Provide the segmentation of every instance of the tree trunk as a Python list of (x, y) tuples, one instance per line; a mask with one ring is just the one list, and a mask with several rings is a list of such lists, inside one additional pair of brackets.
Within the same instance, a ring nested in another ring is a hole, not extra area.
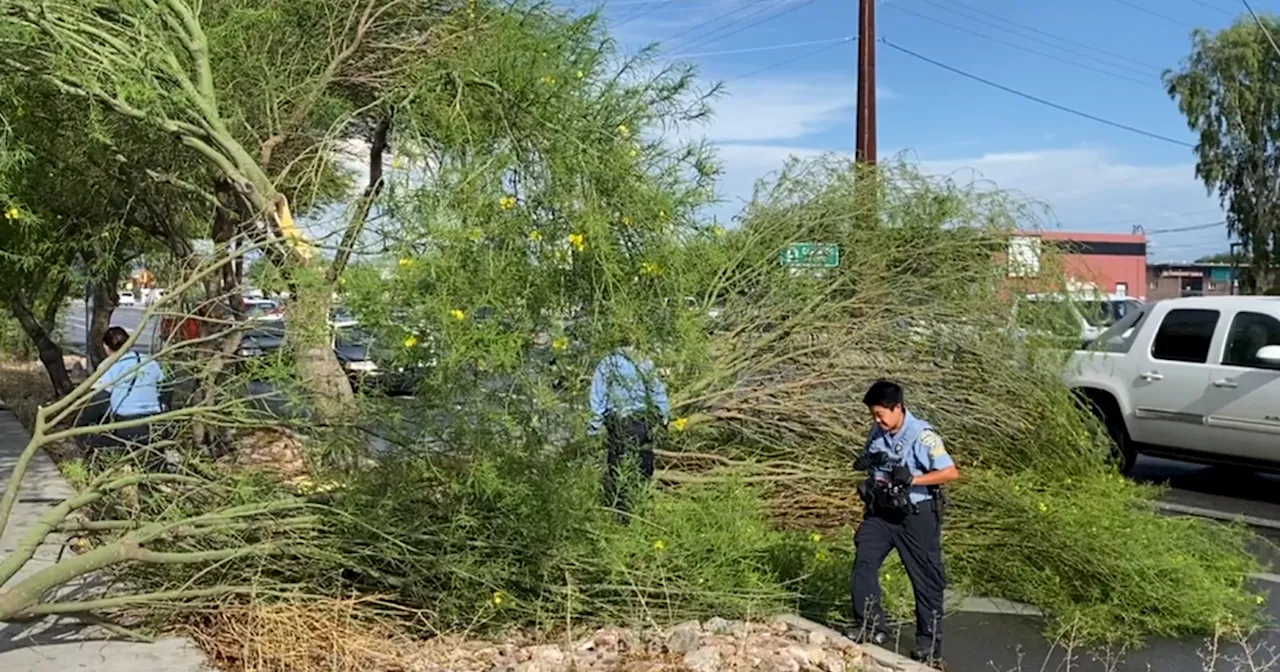
[(64, 362), (62, 349), (57, 342), (53, 340), (51, 333), (28, 305), (17, 299), (10, 301), (10, 308), (29, 338), (36, 346), (39, 358), (45, 368), (55, 392), (60, 398), (69, 394), (75, 389)]
[(119, 303), (119, 296), (116, 288), (119, 280), (120, 270), (114, 269), (92, 286), (92, 306), (88, 334), (87, 354), (90, 370), (95, 369), (107, 356), (103, 342), (103, 337), (111, 325), (111, 318)]
[[(293, 300), (290, 304), (286, 321), (287, 339), (296, 361), (298, 377), (310, 396), (317, 419), (324, 422), (340, 422), (351, 410), (354, 391), (334, 351), (329, 315), (332, 304), (332, 287), (326, 282), (321, 281), (321, 273), (316, 269), (314, 276), (295, 283)], [(310, 273), (314, 269), (304, 269), (304, 273)]]

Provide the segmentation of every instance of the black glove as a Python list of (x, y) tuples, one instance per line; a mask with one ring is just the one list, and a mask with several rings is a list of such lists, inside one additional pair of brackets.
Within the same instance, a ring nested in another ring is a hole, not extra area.
[(868, 453), (864, 452), (856, 457), (853, 463), (853, 469), (856, 471), (861, 471), (863, 472), (871, 470), (871, 459)]
[(913, 476), (909, 468), (904, 465), (898, 465), (893, 468), (891, 474), (891, 479), (894, 484), (900, 486), (910, 486), (913, 480)]

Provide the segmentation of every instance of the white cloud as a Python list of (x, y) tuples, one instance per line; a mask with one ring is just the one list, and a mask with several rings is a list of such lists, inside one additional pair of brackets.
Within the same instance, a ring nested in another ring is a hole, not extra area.
[[(1201, 182), (1195, 177), (1193, 163), (1139, 164), (1126, 162), (1103, 150), (1085, 148), (983, 154), (967, 158), (923, 159), (907, 154), (925, 173), (948, 177), (959, 184), (1009, 191), (1025, 198), (1047, 203), (1053, 212), (1043, 226), (1068, 230), (1131, 233), (1137, 225), (1150, 232), (1151, 255), (1157, 259), (1186, 259), (1227, 249), (1226, 227), (1159, 233), (1165, 229), (1175, 229), (1212, 223), (1223, 219), (1215, 197), (1208, 197)], [(736, 213), (751, 195), (755, 181), (776, 173), (791, 155), (806, 158), (822, 154), (823, 150), (798, 146), (757, 143), (719, 143), (719, 157), (725, 173), (720, 184), (720, 193), (726, 202), (714, 211), (723, 220)]]
[(687, 135), (705, 135), (709, 140), (727, 142), (747, 142), (773, 140), (791, 140), (819, 132), (842, 120), (847, 119), (855, 104), (854, 92), (845, 84), (805, 83), (777, 80), (748, 80), (729, 85), (725, 94), (714, 103), (715, 114), (709, 125), (688, 130)]

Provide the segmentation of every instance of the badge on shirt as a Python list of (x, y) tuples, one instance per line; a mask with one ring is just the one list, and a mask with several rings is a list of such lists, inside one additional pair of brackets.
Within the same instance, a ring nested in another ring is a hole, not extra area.
[(928, 450), (929, 457), (939, 457), (945, 454), (945, 449), (942, 438), (935, 432), (931, 430), (925, 430), (919, 435), (919, 440)]

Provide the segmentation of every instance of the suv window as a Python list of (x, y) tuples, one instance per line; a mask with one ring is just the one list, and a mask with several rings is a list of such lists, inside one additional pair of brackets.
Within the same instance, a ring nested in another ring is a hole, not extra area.
[(1098, 344), (1101, 351), (1115, 353), (1127, 353), (1132, 345), (1148, 312), (1145, 306), (1140, 303), (1135, 306), (1131, 306), (1123, 317), (1097, 337), (1094, 342)]
[(1233, 318), (1222, 360), (1223, 365), (1275, 370), (1280, 370), (1280, 365), (1260, 361), (1255, 358), (1256, 352), (1265, 345), (1280, 345), (1280, 321), (1269, 315), (1252, 312), (1240, 312)]
[(1215, 310), (1199, 309), (1175, 309), (1166, 314), (1155, 337), (1151, 351), (1152, 358), (1160, 360), (1194, 363), (1203, 363), (1207, 361), (1211, 342), (1219, 317), (1219, 312)]

